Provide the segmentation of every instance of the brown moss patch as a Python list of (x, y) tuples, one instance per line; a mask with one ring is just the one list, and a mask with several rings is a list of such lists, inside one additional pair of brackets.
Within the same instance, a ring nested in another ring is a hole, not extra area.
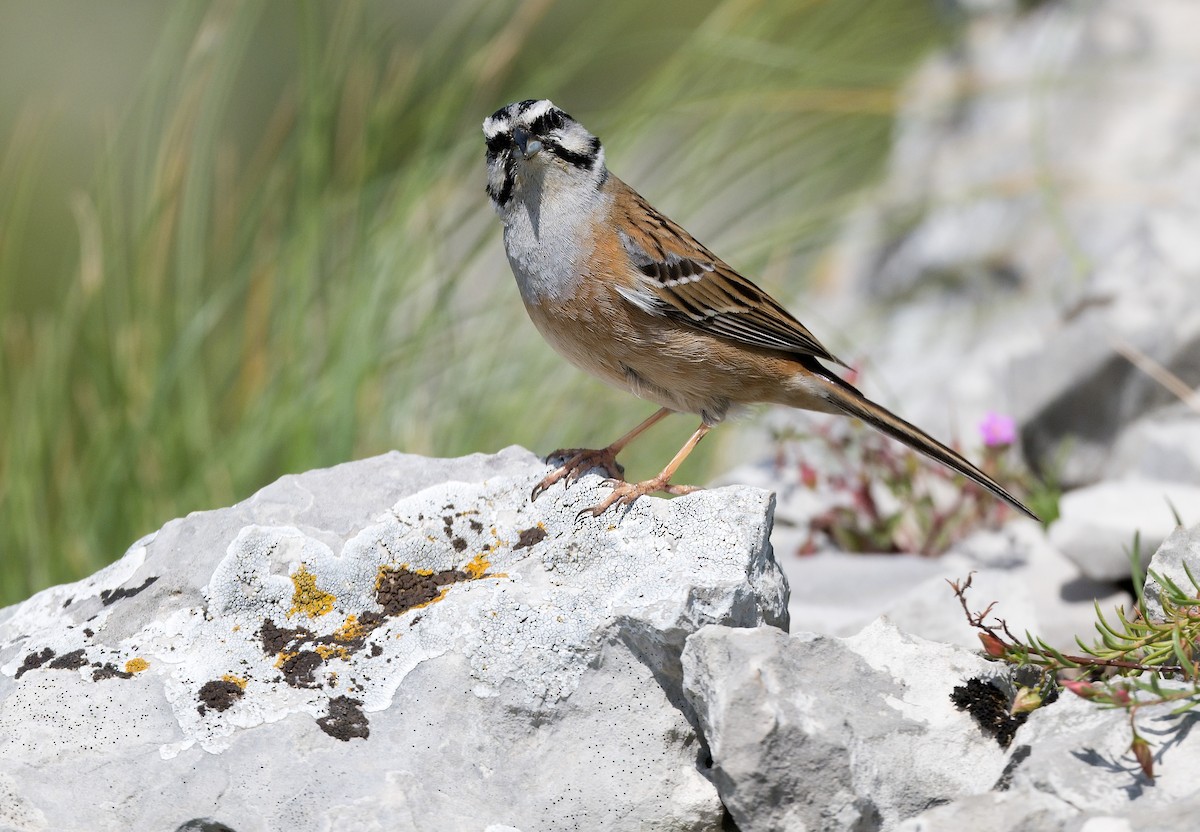
[(1017, 730), (1028, 718), (1027, 712), (1014, 715), (1010, 712), (1010, 703), (1006, 694), (995, 686), (984, 680), (973, 678), (954, 688), (950, 698), (957, 709), (967, 711), (985, 733), (993, 737), (1002, 748), (1007, 748), (1014, 737)]
[(52, 649), (47, 647), (39, 652), (32, 652), (26, 655), (13, 677), (18, 680), (22, 675), (30, 670), (38, 668), (53, 658), (56, 654)]
[(317, 687), (315, 672), (323, 664), (323, 658), (316, 652), (312, 650), (302, 650), (295, 653), (281, 653), (275, 665), (282, 671), (285, 680), (290, 686), (300, 688), (312, 688)]
[(132, 678), (133, 673), (121, 670), (111, 663), (106, 663), (102, 664), (97, 662), (92, 665), (94, 669), (92, 676), (93, 681), (99, 681), (114, 678), (127, 679)]
[(512, 547), (514, 551), (533, 546), (545, 539), (547, 535), (544, 525), (539, 522), (536, 526), (519, 531), (518, 542)]
[(302, 642), (310, 639), (314, 636), (310, 631), (304, 628), (296, 628), (292, 629), (279, 627), (272, 620), (264, 618), (263, 623), (258, 632), (263, 645), (264, 652), (268, 654), (275, 654), (284, 651), (294, 642)]
[(358, 738), (365, 739), (369, 737), (369, 723), (361, 707), (362, 701), (344, 695), (330, 699), (328, 715), (316, 719), (318, 726), (330, 736), (343, 741)]
[(202, 717), (208, 708), (222, 713), (229, 708), (244, 695), (243, 687), (224, 679), (208, 681), (199, 689), (198, 696), (200, 703), (197, 709)]
[(119, 600), (135, 596), (152, 585), (158, 580), (158, 576), (153, 576), (147, 578), (140, 586), (129, 588), (118, 588), (114, 590), (102, 590), (100, 593), (100, 599), (103, 606), (108, 606)]
[(88, 663), (84, 654), (84, 650), (81, 648), (62, 655), (56, 658), (48, 664), (48, 668), (53, 669), (62, 669), (73, 670), (84, 666)]
[(444, 597), (447, 586), (476, 577), (462, 570), (455, 569), (438, 571), (409, 569), (407, 565), (396, 567), (383, 566), (378, 570), (376, 581), (376, 600), (387, 616), (396, 616), (410, 610), (426, 606)]

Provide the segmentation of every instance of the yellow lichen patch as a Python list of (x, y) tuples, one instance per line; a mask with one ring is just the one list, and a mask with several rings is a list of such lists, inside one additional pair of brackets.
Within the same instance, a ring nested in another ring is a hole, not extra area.
[(289, 617), (299, 612), (304, 614), (311, 618), (320, 617), (332, 611), (335, 598), (332, 594), (322, 591), (316, 584), (316, 576), (308, 571), (302, 563), (298, 570), (290, 576), (294, 586), (293, 605), (288, 613)]
[(485, 576), (487, 570), (491, 565), (486, 552), (481, 552), (474, 557), (469, 563), (462, 567), (462, 571), (468, 575), (471, 580), (478, 579)]
[(335, 640), (342, 641), (352, 641), (365, 635), (367, 629), (358, 620), (356, 615), (348, 615), (343, 625), (335, 631), (332, 635)]
[(348, 661), (350, 658), (350, 654), (346, 647), (338, 645), (315, 645), (313, 649), (324, 660), (335, 657)]
[(244, 691), (247, 684), (247, 680), (241, 677), (236, 676), (232, 674), (226, 674), (222, 676), (222, 680), (235, 685), (240, 689)]
[(275, 669), (276, 668), (282, 669), (285, 663), (299, 654), (295, 652), (280, 651), (277, 656), (277, 660), (274, 664)]
[(125, 664), (125, 672), (135, 674), (145, 670), (149, 667), (149, 662), (141, 657), (128, 660)]

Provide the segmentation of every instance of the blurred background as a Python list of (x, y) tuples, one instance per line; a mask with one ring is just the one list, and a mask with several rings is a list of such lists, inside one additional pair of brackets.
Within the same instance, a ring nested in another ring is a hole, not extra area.
[[(931, 0), (610, 0), (476, 0), (360, 2), (3, 1), (0, 10), (0, 606), (93, 571), (174, 516), (234, 503), (280, 476), (396, 449), (426, 455), (457, 455), (521, 444), (542, 454), (560, 446), (605, 445), (654, 409), (583, 375), (553, 354), (525, 318), (483, 190), (482, 118), (510, 100), (549, 97), (604, 139), (611, 167), (655, 204), (795, 309), (835, 353), (846, 351), (819, 311), (797, 304), (842, 220), (883, 170), (900, 83), (923, 55), (955, 34)], [(635, 478), (655, 473), (695, 426), (676, 416), (624, 460)], [(722, 463), (722, 443), (737, 442), (734, 429), (714, 433), (679, 479), (704, 483)]]

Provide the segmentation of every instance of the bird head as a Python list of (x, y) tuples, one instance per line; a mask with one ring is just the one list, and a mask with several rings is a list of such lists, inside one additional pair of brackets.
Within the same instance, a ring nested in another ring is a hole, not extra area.
[(483, 128), (487, 149), (486, 156), (488, 173), (487, 192), (496, 210), (503, 215), (515, 201), (541, 200), (544, 188), (587, 188), (593, 191), (603, 183), (607, 175), (603, 148), (599, 139), (548, 100), (530, 100), (510, 104), (498, 110), (483, 122)]

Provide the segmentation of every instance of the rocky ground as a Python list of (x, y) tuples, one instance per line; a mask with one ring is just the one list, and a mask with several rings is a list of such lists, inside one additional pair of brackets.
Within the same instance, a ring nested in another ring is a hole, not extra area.
[[(738, 468), (722, 480), (736, 484), (669, 501), (642, 498), (627, 513), (580, 521), (575, 514), (604, 492), (596, 476), (528, 501), (546, 466), (521, 449), (457, 460), (429, 460), (395, 454), (283, 479), (238, 506), (174, 520), (99, 574), (0, 611), (0, 830), (536, 829), (839, 830), (1188, 830), (1200, 799), (1200, 753), (1189, 716), (1158, 705), (1138, 711), (1156, 777), (1131, 753), (1129, 715), (1065, 692), (1021, 721), (1009, 713), (1021, 677), (987, 658), (947, 582), (975, 573), (969, 599), (1059, 647), (1094, 638), (1095, 608), (1131, 604), (1130, 547), (1156, 572), (1146, 589), (1149, 614), (1162, 614), (1164, 575), (1185, 588), (1200, 569), (1200, 158), (1200, 7), (1190, 2), (997, 3), (965, 3), (963, 43), (930, 59), (911, 81), (889, 177), (849, 226), (817, 298), (842, 339), (824, 338), (843, 357), (859, 359), (863, 388), (913, 421), (968, 448), (989, 411), (1013, 418), (1018, 449), (1035, 472), (1060, 484), (1059, 517), (1047, 526), (988, 510), (940, 556), (846, 552), (818, 519), (837, 506), (828, 447)], [(746, 445), (759, 451), (811, 417), (779, 412)]]
[[(788, 628), (788, 587), (770, 544), (773, 497), (750, 486), (713, 489), (674, 500), (642, 499), (621, 516), (575, 517), (605, 491), (596, 474), (530, 503), (527, 494), (548, 469), (529, 452), (514, 448), (497, 455), (435, 461), (397, 453), (283, 479), (236, 506), (176, 520), (134, 545), (121, 560), (84, 581), (49, 589), (0, 615), (0, 830), (58, 830), (489, 829), (907, 829), (1070, 829), (1169, 828), (1176, 811), (1195, 805), (1200, 747), (1190, 733), (1192, 718), (1158, 705), (1138, 713), (1142, 732), (1154, 738), (1156, 779), (1148, 780), (1129, 751), (1128, 716), (1065, 693), (1024, 720), (1009, 713), (1021, 676), (971, 650), (907, 633), (885, 616), (845, 637)], [(1152, 565), (1157, 575), (1186, 583), (1185, 563), (1200, 576), (1199, 526), (1172, 534)], [(927, 587), (926, 607), (962, 612), (941, 588)], [(1015, 551), (1034, 531), (1017, 525), (1006, 542)], [(1161, 610), (1161, 586), (1152, 584), (1147, 598)]]
[(492, 824), (523, 829), (619, 828), (633, 818), (653, 829), (717, 829), (724, 812), (683, 686), (680, 657), (687, 637), (705, 625), (787, 628), (786, 585), (770, 551), (770, 494), (750, 488), (711, 490), (685, 501), (642, 500), (622, 519), (576, 520), (576, 514), (603, 494), (597, 477), (531, 504), (528, 493), (547, 470), (531, 453), (514, 449), (495, 455), (433, 461), (394, 454), (282, 479), (238, 506), (179, 519), (134, 545), (120, 561), (80, 583), (52, 588), (0, 615), (0, 828), (27, 830), (173, 829), (205, 817), (239, 831), (288, 829), (482, 829)]

